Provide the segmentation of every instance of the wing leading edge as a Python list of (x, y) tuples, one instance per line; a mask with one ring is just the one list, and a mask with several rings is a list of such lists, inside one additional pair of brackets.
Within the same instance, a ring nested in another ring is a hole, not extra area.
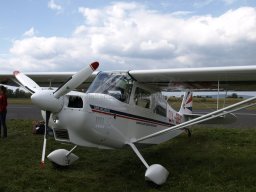
[[(158, 87), (163, 91), (171, 91), (188, 89), (193, 90), (217, 90), (219, 85), (220, 89), (221, 90), (252, 91), (256, 91), (256, 65), (250, 66), (244, 66), (222, 67), (187, 68), (166, 69), (146, 70), (132, 70), (128, 72), (137, 82), (152, 85)], [(37, 73), (24, 73), (42, 87), (50, 87), (48, 86), (56, 87), (60, 86), (64, 82), (71, 76), (75, 74), (74, 72), (41, 72)], [(12, 73), (2, 73), (0, 76), (0, 83), (10, 85), (18, 85)], [(91, 77), (82, 84), (79, 88), (88, 88), (91, 83), (99, 72), (94, 72)]]

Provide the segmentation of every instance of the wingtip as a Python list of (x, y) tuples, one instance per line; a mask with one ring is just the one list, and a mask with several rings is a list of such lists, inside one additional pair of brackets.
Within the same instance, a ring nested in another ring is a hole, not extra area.
[(14, 77), (15, 76), (19, 74), (20, 72), (21, 71), (17, 71), (17, 70), (13, 72)]
[(93, 71), (94, 71), (98, 68), (99, 64), (97, 61), (90, 64), (90, 65)]

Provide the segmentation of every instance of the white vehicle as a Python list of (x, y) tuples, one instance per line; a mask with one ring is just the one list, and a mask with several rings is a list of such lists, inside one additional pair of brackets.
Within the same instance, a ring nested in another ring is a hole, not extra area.
[[(122, 148), (129, 145), (146, 167), (145, 179), (160, 185), (166, 181), (169, 173), (164, 167), (158, 164), (148, 165), (148, 164), (137, 149), (136, 145), (160, 144), (173, 138), (186, 131), (190, 134), (188, 127), (195, 124), (202, 123), (229, 123), (235, 121), (236, 117), (231, 112), (255, 105), (256, 96), (235, 104), (204, 115), (192, 114), (192, 90), (255, 90), (256, 80), (256, 66), (225, 67), (203, 68), (188, 68), (153, 70), (142, 70), (103, 72), (94, 72), (99, 66), (98, 62), (94, 62), (77, 73), (32, 73), (26, 75), (16, 70), (13, 74), (0, 74), (1, 82), (7, 84), (14, 82), (31, 92), (31, 101), (42, 110), (42, 114), (46, 122), (46, 129), (48, 125), (53, 129), (54, 136), (56, 141), (66, 142), (74, 144), (74, 148), (69, 151), (64, 149), (58, 149), (52, 152), (48, 156), (49, 160), (61, 166), (68, 166), (79, 158), (72, 152), (77, 146), (88, 147), (94, 147), (104, 149), (109, 149)], [(162, 93), (163, 91), (170, 92), (177, 89), (185, 91), (180, 110), (176, 111), (169, 105)], [(47, 135), (46, 130), (45, 132), (42, 156), (42, 164), (44, 164)], [(86, 92), (74, 91), (79, 87), (86, 89)], [(51, 87), (62, 82), (63, 83), (59, 88), (55, 89)], [(41, 88), (47, 84), (49, 88)], [(71, 77), (64, 83), (64, 79)]]

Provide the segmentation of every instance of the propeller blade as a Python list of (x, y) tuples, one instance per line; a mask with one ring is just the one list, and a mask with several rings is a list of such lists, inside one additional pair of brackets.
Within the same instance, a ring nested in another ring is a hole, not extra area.
[(45, 166), (45, 156), (47, 141), (47, 130), (48, 126), (51, 113), (50, 111), (46, 111), (46, 121), (45, 125), (44, 138), (42, 153), (41, 162), (41, 168), (44, 168)]
[(54, 92), (54, 96), (55, 98), (59, 98), (64, 95), (73, 90), (83, 83), (86, 79), (90, 77), (93, 72), (94, 71), (98, 68), (99, 64), (98, 62), (93, 62), (95, 63), (91, 63), (88, 67), (83, 68), (83, 69), (72, 76), (67, 82), (62, 85)]
[(29, 91), (29, 92), (34, 93), (39, 89), (40, 89), (40, 86), (36, 83), (30, 78), (24, 74), (18, 71), (14, 71), (13, 74), (20, 84)]

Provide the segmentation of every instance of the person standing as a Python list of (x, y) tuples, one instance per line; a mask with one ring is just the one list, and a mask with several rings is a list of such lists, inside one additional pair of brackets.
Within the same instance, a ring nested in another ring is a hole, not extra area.
[(0, 130), (1, 130), (0, 134), (2, 138), (6, 138), (7, 136), (6, 118), (7, 110), (7, 100), (6, 91), (6, 87), (2, 86), (0, 86)]

